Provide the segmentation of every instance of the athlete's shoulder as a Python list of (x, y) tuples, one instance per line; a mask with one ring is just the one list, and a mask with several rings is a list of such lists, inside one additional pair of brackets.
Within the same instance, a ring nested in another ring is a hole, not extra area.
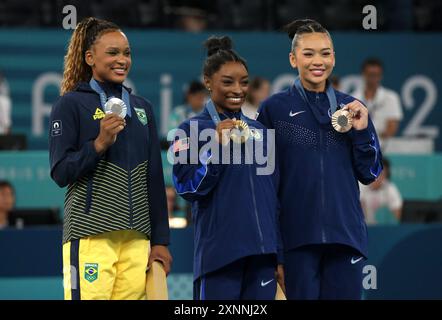
[(132, 100), (135, 104), (134, 103), (134, 107), (139, 108), (146, 108), (151, 109), (153, 108), (153, 104), (147, 99), (141, 96), (137, 95), (131, 93), (130, 96)]
[(79, 105), (83, 102), (84, 102), (87, 97), (85, 97), (87, 94), (83, 92), (74, 91), (70, 91), (61, 96), (58, 97), (53, 104), (52, 110), (54, 111), (58, 110), (62, 108), (64, 112), (68, 112), (72, 111), (77, 110)]
[(293, 96), (291, 90), (289, 88), (282, 91), (275, 93), (271, 95), (265, 100), (264, 100), (263, 104), (265, 103), (270, 105), (274, 104), (278, 104), (286, 102), (287, 100), (292, 98)]
[(362, 104), (363, 102), (356, 98), (350, 95), (340, 91), (336, 90), (334, 90), (335, 92), (336, 98), (338, 105), (343, 104), (347, 104), (356, 100), (360, 101)]
[(191, 125), (193, 125), (197, 124), (198, 126), (198, 131), (200, 131), (206, 128), (214, 126), (213, 120), (211, 119), (206, 110), (203, 110), (203, 111), (196, 115), (183, 121), (179, 126), (178, 128), (188, 131), (190, 130)]
[(62, 105), (65, 106), (74, 106), (83, 103), (89, 99), (91, 99), (97, 95), (91, 88), (87, 82), (80, 82), (70, 91), (60, 96), (54, 103), (54, 107)]
[(293, 99), (294, 98), (290, 89), (287, 89), (273, 94), (263, 101), (259, 109), (259, 113), (275, 109), (281, 110), (280, 107), (286, 105), (291, 104), (291, 103)]

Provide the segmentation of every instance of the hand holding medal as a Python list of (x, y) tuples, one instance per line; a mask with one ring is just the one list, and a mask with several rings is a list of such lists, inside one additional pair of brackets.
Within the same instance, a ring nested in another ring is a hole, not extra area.
[(341, 109), (336, 111), (332, 116), (332, 124), (335, 130), (342, 133), (347, 132), (353, 127), (356, 130), (362, 130), (368, 127), (368, 111), (366, 107), (358, 100), (354, 100), (354, 101), (346, 105)]
[(113, 113), (108, 113), (100, 122), (100, 131), (98, 136), (94, 142), (94, 146), (97, 153), (101, 153), (107, 150), (116, 140), (118, 133), (122, 131), (126, 125), (126, 121), (118, 115)]
[(234, 119), (226, 119), (218, 123), (216, 130), (217, 131), (216, 140), (223, 145), (227, 145), (231, 139), (234, 143), (244, 143), (248, 139), (250, 135), (250, 131), (246, 122), (242, 120), (238, 120)]
[(235, 122), (235, 126), (231, 131), (230, 139), (234, 142), (237, 143), (244, 143), (248, 139), (250, 135), (250, 131), (248, 125), (245, 121), (241, 120), (234, 120)]
[(234, 119), (226, 119), (224, 120), (219, 122), (216, 127), (216, 133), (217, 131), (216, 137), (216, 141), (223, 145), (227, 145), (229, 143), (231, 130), (232, 129), (234, 128), (236, 124), (236, 120)]

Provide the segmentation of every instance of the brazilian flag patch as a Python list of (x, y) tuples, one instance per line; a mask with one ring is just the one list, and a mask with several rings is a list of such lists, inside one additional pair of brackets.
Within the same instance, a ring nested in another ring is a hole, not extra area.
[(145, 110), (146, 109), (140, 108), (134, 108), (136, 112), (138, 118), (140, 122), (144, 125), (148, 124), (147, 123), (147, 116)]
[(85, 271), (84, 276), (87, 281), (92, 282), (98, 279), (98, 264), (94, 263), (86, 263), (85, 266)]

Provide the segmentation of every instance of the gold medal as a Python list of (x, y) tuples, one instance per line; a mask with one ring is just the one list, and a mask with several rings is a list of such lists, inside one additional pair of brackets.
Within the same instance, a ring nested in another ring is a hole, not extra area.
[(245, 121), (241, 120), (235, 120), (236, 124), (235, 128), (231, 130), (230, 138), (233, 142), (238, 143), (243, 143), (248, 140), (248, 139), (250, 135), (250, 131), (248, 125)]
[(333, 113), (331, 120), (334, 129), (339, 132), (344, 133), (349, 131), (352, 127), (352, 117), (350, 112), (346, 110), (340, 109)]

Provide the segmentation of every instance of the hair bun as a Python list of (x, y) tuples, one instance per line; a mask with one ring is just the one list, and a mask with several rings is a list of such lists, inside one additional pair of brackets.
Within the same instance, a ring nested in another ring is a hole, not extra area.
[(283, 29), (288, 35), (290, 39), (293, 39), (295, 35), (301, 27), (309, 26), (313, 26), (322, 28), (322, 27), (317, 21), (310, 19), (297, 19), (299, 20), (295, 20), (292, 22), (283, 27)]
[(206, 40), (204, 44), (208, 51), (208, 56), (210, 56), (216, 53), (221, 50), (231, 50), (232, 48), (232, 41), (230, 37), (226, 36), (220, 37), (212, 36), (207, 40)]

